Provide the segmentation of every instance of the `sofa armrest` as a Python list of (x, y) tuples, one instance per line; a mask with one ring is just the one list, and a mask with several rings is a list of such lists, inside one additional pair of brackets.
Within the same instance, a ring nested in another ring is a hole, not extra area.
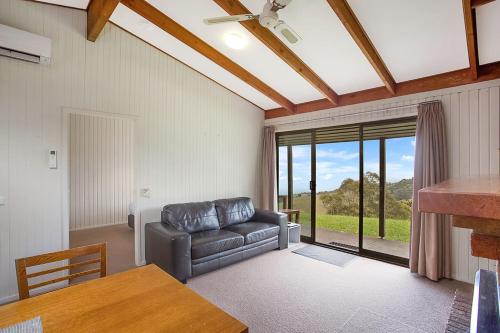
[(154, 263), (180, 281), (185, 283), (191, 275), (191, 237), (189, 233), (179, 231), (169, 225), (159, 222), (145, 224), (145, 255), (147, 264)]
[(288, 248), (288, 219), (287, 215), (282, 213), (266, 210), (259, 209), (255, 209), (255, 213), (249, 221), (255, 221), (268, 223), (272, 223), (280, 226), (279, 239), (279, 246), (280, 250)]

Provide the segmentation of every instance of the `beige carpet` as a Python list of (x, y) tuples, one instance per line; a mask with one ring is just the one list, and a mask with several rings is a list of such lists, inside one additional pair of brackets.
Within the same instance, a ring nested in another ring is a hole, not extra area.
[[(283, 251), (274, 251), (189, 280), (187, 286), (248, 325), (251, 333), (266, 332), (436, 332), (445, 332), (456, 288), (472, 296), (472, 285), (446, 280), (436, 283), (413, 275), (405, 268), (368, 259), (357, 257), (344, 267), (335, 266), (290, 252), (305, 245), (301, 244)], [(104, 241), (108, 241), (108, 273), (112, 274), (121, 271), (134, 268), (133, 242), (134, 232), (125, 225), (84, 230), (70, 233), (71, 247)]]
[(295, 254), (289, 249), (282, 251), (274, 251), (192, 279), (188, 281), (188, 286), (249, 326), (251, 332), (444, 332), (449, 315), (455, 290), (460, 289), (467, 293), (472, 293), (472, 285), (446, 280), (436, 283), (410, 274), (406, 268), (358, 257), (344, 267), (340, 267)]

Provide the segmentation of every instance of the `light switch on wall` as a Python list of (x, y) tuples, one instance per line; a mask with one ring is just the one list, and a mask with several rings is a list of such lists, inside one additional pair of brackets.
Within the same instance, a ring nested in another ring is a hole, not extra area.
[(141, 196), (145, 198), (150, 198), (151, 194), (151, 189), (149, 188), (142, 188), (140, 191)]

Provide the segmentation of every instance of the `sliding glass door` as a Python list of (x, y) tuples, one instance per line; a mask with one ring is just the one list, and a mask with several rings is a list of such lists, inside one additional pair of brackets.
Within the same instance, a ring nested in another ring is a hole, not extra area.
[(316, 216), (316, 242), (342, 247), (357, 251), (359, 247), (359, 141), (348, 141), (346, 142), (322, 143), (316, 145), (316, 173), (317, 193)]
[(318, 129), (297, 132), (277, 133), (278, 153), (278, 178), (279, 209), (288, 214), (291, 220), (300, 223), (302, 227), (302, 240), (351, 252), (359, 253), (401, 263), (407, 263), (408, 257), (412, 197), (415, 118)]
[(313, 191), (313, 155), (312, 132), (299, 133), (292, 134), (282, 138), (278, 145), (278, 199), (280, 211), (286, 213), (289, 217), (290, 222), (295, 222), (301, 224), (301, 240), (313, 242), (313, 205), (315, 198)]

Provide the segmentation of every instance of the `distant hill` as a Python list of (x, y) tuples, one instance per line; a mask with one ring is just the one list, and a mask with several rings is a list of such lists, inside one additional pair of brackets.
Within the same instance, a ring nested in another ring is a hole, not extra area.
[(386, 182), (386, 191), (392, 193), (396, 200), (407, 200), (412, 199), (413, 183), (413, 178), (409, 179), (403, 179), (397, 182), (393, 183)]

